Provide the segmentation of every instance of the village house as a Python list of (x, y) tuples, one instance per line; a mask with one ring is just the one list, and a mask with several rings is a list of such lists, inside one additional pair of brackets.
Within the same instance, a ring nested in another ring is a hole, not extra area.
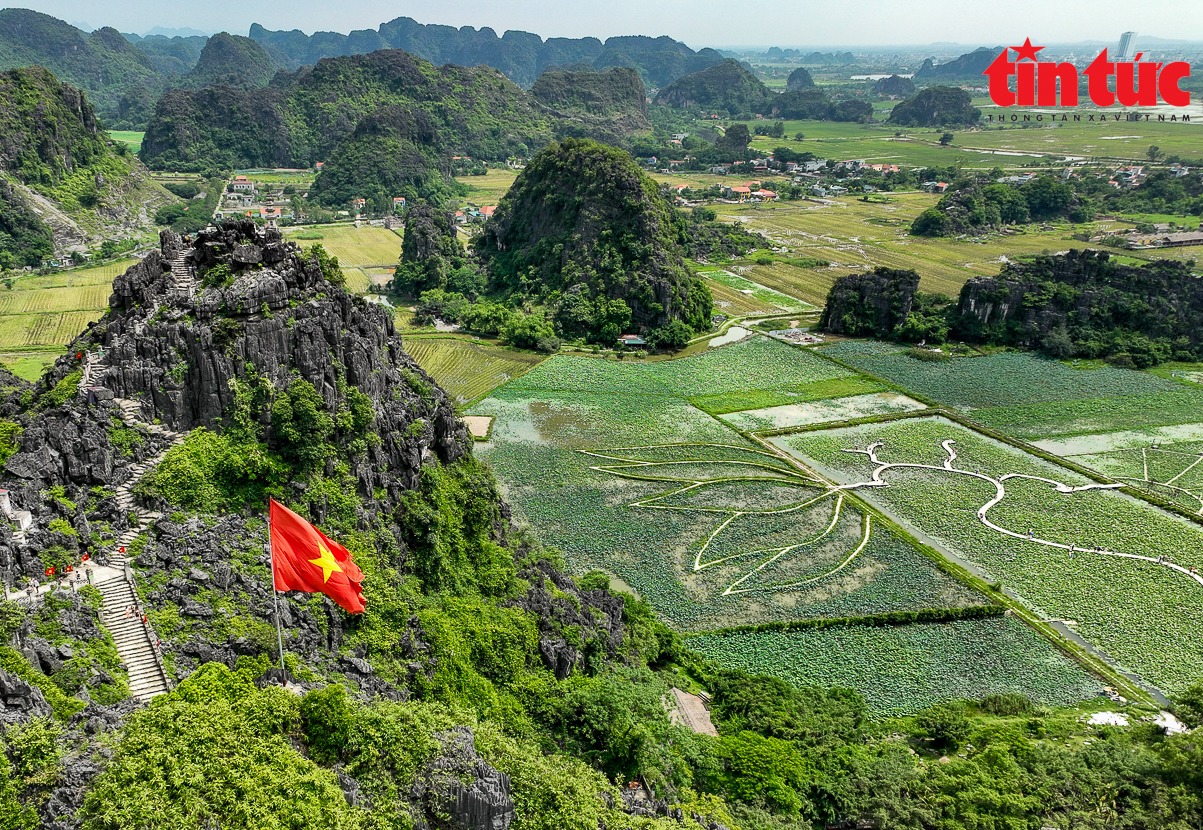
[(773, 201), (778, 199), (778, 194), (774, 192), (762, 188), (752, 193), (751, 196), (754, 201)]
[(249, 180), (247, 176), (243, 175), (236, 175), (230, 185), (232, 191), (244, 193), (253, 193), (255, 189), (254, 182)]
[(729, 186), (724, 188), (724, 194), (726, 198), (744, 202), (750, 198), (752, 191), (750, 187), (746, 186)]
[(641, 336), (634, 334), (625, 334), (618, 337), (617, 344), (620, 346), (630, 347), (637, 346), (645, 346), (647, 341)]

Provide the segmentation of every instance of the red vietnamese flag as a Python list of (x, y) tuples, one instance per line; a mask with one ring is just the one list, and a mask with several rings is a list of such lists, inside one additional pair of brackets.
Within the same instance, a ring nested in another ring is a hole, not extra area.
[(295, 590), (311, 593), (323, 592), (350, 613), (362, 613), (365, 609), (361, 586), (364, 576), (344, 547), (326, 537), (322, 532), (286, 507), (270, 498), (270, 533), (275, 591)]

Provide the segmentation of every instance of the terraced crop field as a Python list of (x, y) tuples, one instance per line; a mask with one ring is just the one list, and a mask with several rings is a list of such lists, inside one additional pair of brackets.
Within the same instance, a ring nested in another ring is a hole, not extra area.
[(1054, 465), (942, 418), (928, 417), (828, 430), (773, 439), (774, 443), (897, 518), (905, 527), (930, 539), (1007, 587), (1029, 607), (1048, 617), (1070, 621), (1080, 635), (1119, 662), (1165, 690), (1174, 691), (1203, 680), (1203, 579), (1189, 570), (1203, 567), (1203, 528), (1093, 482), (1066, 468)]
[(317, 243), (322, 244), (326, 251), (339, 259), (340, 266), (347, 268), (363, 266), (394, 266), (400, 257), (402, 240), (400, 235), (390, 230), (378, 227), (322, 226), (317, 228), (298, 228), (292, 231), (284, 230), (287, 238), (301, 233), (306, 237), (321, 233), (321, 239), (303, 238), (296, 241), (304, 247)]
[(463, 404), (480, 398), (497, 386), (525, 372), (542, 361), (544, 356), (531, 353), (480, 344), (456, 338), (409, 337), (404, 340), (405, 349), (458, 403)]

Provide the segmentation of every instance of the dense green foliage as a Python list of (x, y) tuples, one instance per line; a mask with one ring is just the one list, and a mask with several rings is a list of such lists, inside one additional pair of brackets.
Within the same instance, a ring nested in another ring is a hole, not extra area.
[(647, 101), (643, 82), (636, 70), (628, 67), (614, 67), (604, 72), (561, 71), (549, 71), (542, 73), (529, 91), (533, 98), (567, 118), (580, 115), (619, 120), (630, 129), (650, 129), (651, 125), (647, 120)]
[(395, 197), (404, 197), (410, 205), (419, 199), (439, 204), (456, 189), (437, 133), (430, 119), (420, 112), (414, 114), (396, 107), (386, 107), (360, 120), (352, 134), (337, 145), (315, 181), (310, 196), (319, 204), (334, 208), (347, 207), (354, 198), (368, 199), (372, 213), (385, 214), (392, 212)]
[[(465, 252), (457, 238), (453, 216), (447, 212), (433, 208), (425, 204), (415, 204), (406, 211), (401, 256), (393, 279), (393, 290), (403, 295), (416, 296), (430, 290), (448, 288), (454, 292), (474, 295), (478, 293), (474, 270), (463, 276), (459, 273), (466, 265)], [(428, 310), (424, 317), (438, 316), (448, 320), (458, 317), (458, 313), (446, 313), (443, 308)]]
[(678, 319), (695, 331), (709, 330), (712, 300), (704, 284), (685, 269), (675, 213), (652, 180), (640, 171), (626, 152), (586, 140), (567, 139), (544, 150), (529, 162), (474, 242), (474, 250), (487, 266), (494, 291), (521, 295), (550, 308), (558, 333), (609, 344), (626, 331), (654, 329)]
[(972, 126), (980, 120), (981, 111), (972, 105), (972, 99), (969, 93), (957, 87), (943, 86), (931, 86), (898, 104), (892, 109), (888, 122), (902, 126), (915, 127)]
[(95, 118), (81, 91), (62, 84), (48, 71), (39, 66), (0, 72), (0, 129), (6, 137), (6, 150), (0, 158), (0, 170), (31, 186), (53, 187), (77, 169), (87, 167), (104, 156), (108, 151)]
[[(198, 231), (212, 223), (214, 213), (224, 191), (225, 183), (222, 179), (214, 177), (207, 182), (204, 198), (200, 200), (194, 200), (189, 196), (181, 196), (189, 200), (186, 204), (175, 203), (166, 205), (155, 212), (154, 217), (156, 224), (168, 226), (177, 233), (188, 234)], [(198, 191), (195, 185), (188, 183), (176, 186), (182, 188), (182, 193), (192, 192), (194, 196)]]
[[(521, 89), (488, 67), (472, 69), (451, 65), (436, 67), (402, 51), (378, 51), (371, 54), (327, 59), (294, 74), (279, 76), (270, 88), (242, 91), (212, 87), (195, 91), (171, 90), (160, 100), (142, 143), (141, 158), (153, 167), (187, 170), (206, 169), (214, 164), (232, 167), (312, 167), (317, 160), (334, 164), (340, 143), (354, 138), (357, 124), (371, 113), (392, 108), (411, 114), (416, 124), (424, 114), (449, 151), (479, 159), (497, 160), (530, 153), (530, 148), (544, 145), (553, 132), (552, 119)], [(347, 145), (352, 169), (371, 157), (368, 149), (353, 140)]]
[(39, 266), (43, 260), (52, 257), (54, 250), (52, 230), (18, 195), (11, 183), (0, 178), (0, 270), (6, 270), (15, 266)]
[(64, 81), (87, 91), (89, 97), (106, 116), (116, 113), (118, 103), (125, 94), (138, 87), (160, 88), (162, 81), (151, 60), (116, 30), (106, 27), (88, 34), (61, 20), (29, 9), (9, 8), (0, 11), (0, 70), (35, 65), (44, 67)]
[(923, 236), (953, 236), (979, 233), (1011, 224), (1064, 219), (1074, 222), (1088, 222), (1095, 216), (1090, 200), (1075, 193), (1073, 186), (1047, 174), (1037, 177), (1019, 187), (1003, 183), (993, 183), (986, 177), (960, 179), (936, 206), (925, 211), (912, 223), (911, 233)]
[[(1137, 267), (1115, 262), (1106, 251), (1072, 250), (1061, 256), (1039, 256), (1028, 262), (1009, 263), (998, 278), (971, 280), (962, 290), (959, 306), (952, 318), (953, 329), (967, 340), (1039, 348), (1055, 357), (1104, 357), (1119, 366), (1143, 368), (1169, 360), (1194, 361), (1203, 356), (1203, 291), (1189, 264), (1166, 259)], [(980, 303), (1005, 297), (1015, 306), (1008, 313), (984, 314)]]
[(870, 273), (852, 274), (840, 278), (832, 285), (819, 324), (820, 328), (839, 335), (888, 337), (909, 318), (920, 279), (919, 274), (912, 270), (892, 269), (877, 265)]
[(192, 89), (208, 86), (220, 86), (238, 89), (250, 89), (266, 86), (277, 70), (276, 65), (263, 47), (249, 38), (220, 32), (209, 37), (196, 63), (181, 80), (181, 86)]

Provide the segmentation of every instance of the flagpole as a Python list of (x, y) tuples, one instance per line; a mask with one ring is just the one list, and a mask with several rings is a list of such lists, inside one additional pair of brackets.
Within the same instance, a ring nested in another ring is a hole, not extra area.
[(283, 647), (281, 618), (278, 601), (279, 593), (275, 588), (274, 544), (272, 540), (271, 527), (271, 505), (269, 496), (268, 512), (269, 524), (269, 547), (271, 554), (271, 572), (273, 587), (273, 603), (277, 628), (280, 657), (280, 665), (282, 672), (286, 672), (284, 661), (284, 651)]

